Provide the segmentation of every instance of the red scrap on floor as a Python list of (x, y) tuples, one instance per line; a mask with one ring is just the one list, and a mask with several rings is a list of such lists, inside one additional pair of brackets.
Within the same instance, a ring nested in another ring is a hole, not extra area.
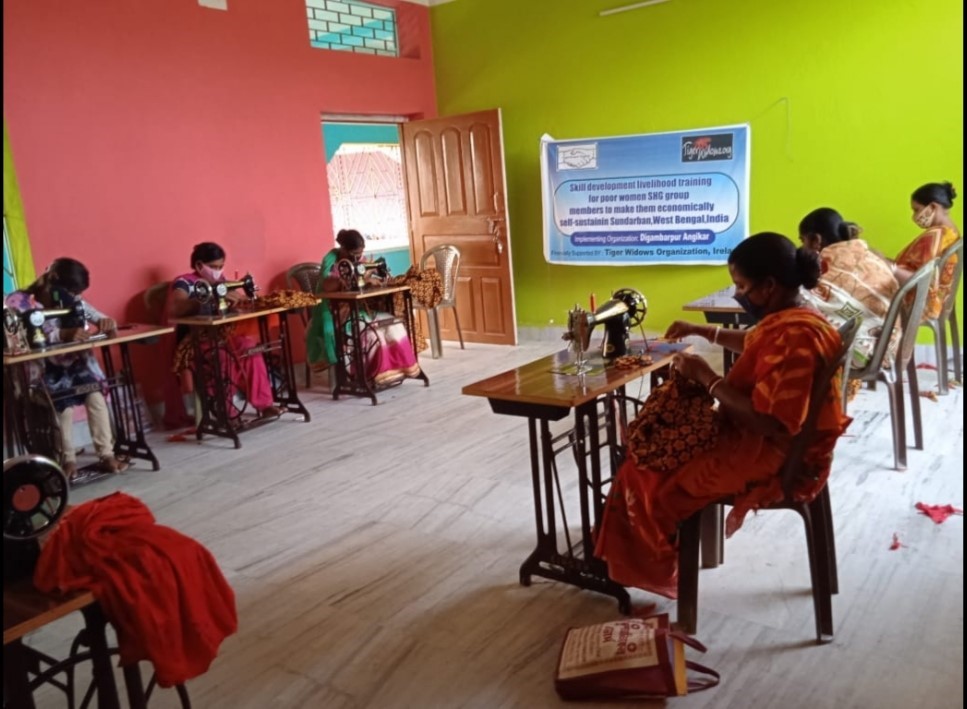
[(891, 545), (890, 544), (889, 550), (897, 550), (902, 547), (906, 547), (906, 545), (901, 543), (897, 533), (894, 533)]
[(962, 515), (964, 510), (956, 508), (949, 504), (943, 505), (929, 505), (918, 501), (915, 506), (917, 510), (931, 519), (937, 524), (943, 523), (946, 519), (952, 515)]

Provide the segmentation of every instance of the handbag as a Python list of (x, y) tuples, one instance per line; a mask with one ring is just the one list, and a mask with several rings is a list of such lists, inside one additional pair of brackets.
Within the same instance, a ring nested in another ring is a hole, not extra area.
[(660, 472), (671, 472), (687, 462), (698, 453), (711, 449), (718, 441), (720, 425), (719, 415), (714, 408), (715, 400), (701, 384), (685, 378), (673, 371), (669, 378), (653, 390), (628, 428), (628, 452), (636, 465)]
[[(667, 613), (641, 618), (632, 618), (567, 630), (562, 646), (555, 678), (555, 689), (562, 699), (661, 698), (684, 695), (716, 686), (720, 679), (719, 672), (694, 662), (685, 660), (685, 644), (703, 653), (707, 648), (696, 639), (670, 628)], [(690, 669), (693, 674), (692, 678), (687, 677)]]

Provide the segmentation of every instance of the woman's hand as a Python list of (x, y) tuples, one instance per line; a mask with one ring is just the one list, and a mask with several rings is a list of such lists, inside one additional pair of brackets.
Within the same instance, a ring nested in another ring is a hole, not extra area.
[(79, 327), (75, 328), (61, 328), (59, 332), (60, 342), (82, 342), (88, 340), (91, 336), (92, 333), (84, 328)]
[(679, 353), (673, 356), (671, 366), (673, 369), (686, 378), (697, 382), (703, 386), (707, 387), (719, 376), (701, 356), (684, 353)]
[(247, 300), (247, 296), (242, 288), (230, 290), (225, 294), (225, 299), (231, 304), (235, 305)]
[(113, 318), (107, 317), (99, 320), (95, 323), (99, 332), (111, 335), (117, 333), (117, 323)]
[(678, 340), (682, 338), (694, 335), (702, 335), (701, 326), (696, 325), (685, 321), (674, 321), (665, 333), (665, 339), (672, 340)]

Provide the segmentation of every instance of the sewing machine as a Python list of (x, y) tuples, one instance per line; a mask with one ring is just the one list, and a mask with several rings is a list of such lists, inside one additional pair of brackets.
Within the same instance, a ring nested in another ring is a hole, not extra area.
[(613, 293), (612, 298), (591, 313), (576, 305), (568, 313), (568, 326), (563, 338), (571, 343), (575, 350), (579, 374), (586, 365), (586, 354), (589, 350), (592, 331), (597, 324), (604, 324), (605, 336), (603, 342), (603, 355), (605, 359), (611, 359), (628, 354), (631, 328), (642, 324), (647, 311), (647, 302), (643, 294), (633, 288), (623, 288)]
[(241, 288), (249, 299), (254, 299), (258, 288), (250, 274), (246, 274), (243, 278), (232, 281), (224, 281), (212, 284), (203, 279), (199, 279), (192, 284), (192, 289), (189, 295), (194, 299), (205, 303), (216, 302), (215, 310), (221, 315), (225, 315), (231, 307), (227, 298), (229, 291)]
[(12, 354), (22, 353), (29, 349), (46, 349), (50, 344), (43, 327), (48, 319), (60, 318), (59, 329), (87, 328), (87, 319), (83, 301), (79, 298), (57, 293), (55, 298), (58, 302), (58, 307), (50, 308), (37, 308), (19, 312), (4, 307), (4, 350)]
[(4, 305), (3, 312), (4, 338), (3, 353), (14, 355), (23, 354), (29, 351), (26, 329), (18, 312)]
[(391, 276), (384, 257), (380, 257), (372, 261), (353, 262), (347, 259), (342, 259), (336, 263), (337, 273), (349, 291), (360, 291), (364, 289), (367, 277), (372, 274), (384, 280)]
[(39, 537), (49, 531), (66, 510), (68, 499), (68, 479), (59, 466), (50, 459), (37, 455), (23, 455), (3, 461), (3, 504), (4, 582), (31, 576), (40, 553)]

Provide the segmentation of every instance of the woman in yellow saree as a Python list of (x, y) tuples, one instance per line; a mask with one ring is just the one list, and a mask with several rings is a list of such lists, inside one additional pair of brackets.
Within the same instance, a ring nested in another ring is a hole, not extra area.
[[(895, 261), (894, 272), (898, 280), (903, 283), (917, 270), (931, 259), (936, 258), (961, 237), (959, 230), (948, 213), (957, 194), (950, 182), (926, 184), (917, 189), (911, 197), (912, 220), (925, 231), (899, 253)], [(944, 302), (949, 295), (956, 264), (955, 259), (950, 259), (930, 289), (924, 313), (924, 319), (939, 317)]]
[[(783, 499), (778, 470), (807, 415), (813, 380), (822, 366), (837, 354), (842, 342), (838, 332), (821, 314), (802, 306), (799, 287), (814, 288), (819, 278), (819, 260), (814, 251), (796, 247), (787, 237), (772, 233), (759, 233), (742, 242), (729, 256), (729, 270), (736, 288), (735, 299), (759, 323), (749, 330), (725, 330), (683, 322), (674, 322), (665, 335), (671, 339), (697, 334), (741, 354), (725, 378), (718, 376), (699, 355), (676, 355), (672, 365), (678, 374), (705, 386), (718, 403), (722, 420), (716, 445), (665, 474), (636, 464), (630, 455), (613, 482), (596, 542), (595, 555), (606, 561), (611, 578), (624, 585), (634, 586), (674, 599), (677, 593), (677, 530), (680, 523), (710, 503), (731, 495), (736, 503), (727, 520), (727, 534), (738, 530), (747, 512)], [(821, 411), (815, 440), (804, 456), (810, 474), (793, 490), (797, 499), (809, 501), (819, 493), (828, 478), (834, 445), (850, 421), (842, 412), (839, 382), (833, 381)]]

